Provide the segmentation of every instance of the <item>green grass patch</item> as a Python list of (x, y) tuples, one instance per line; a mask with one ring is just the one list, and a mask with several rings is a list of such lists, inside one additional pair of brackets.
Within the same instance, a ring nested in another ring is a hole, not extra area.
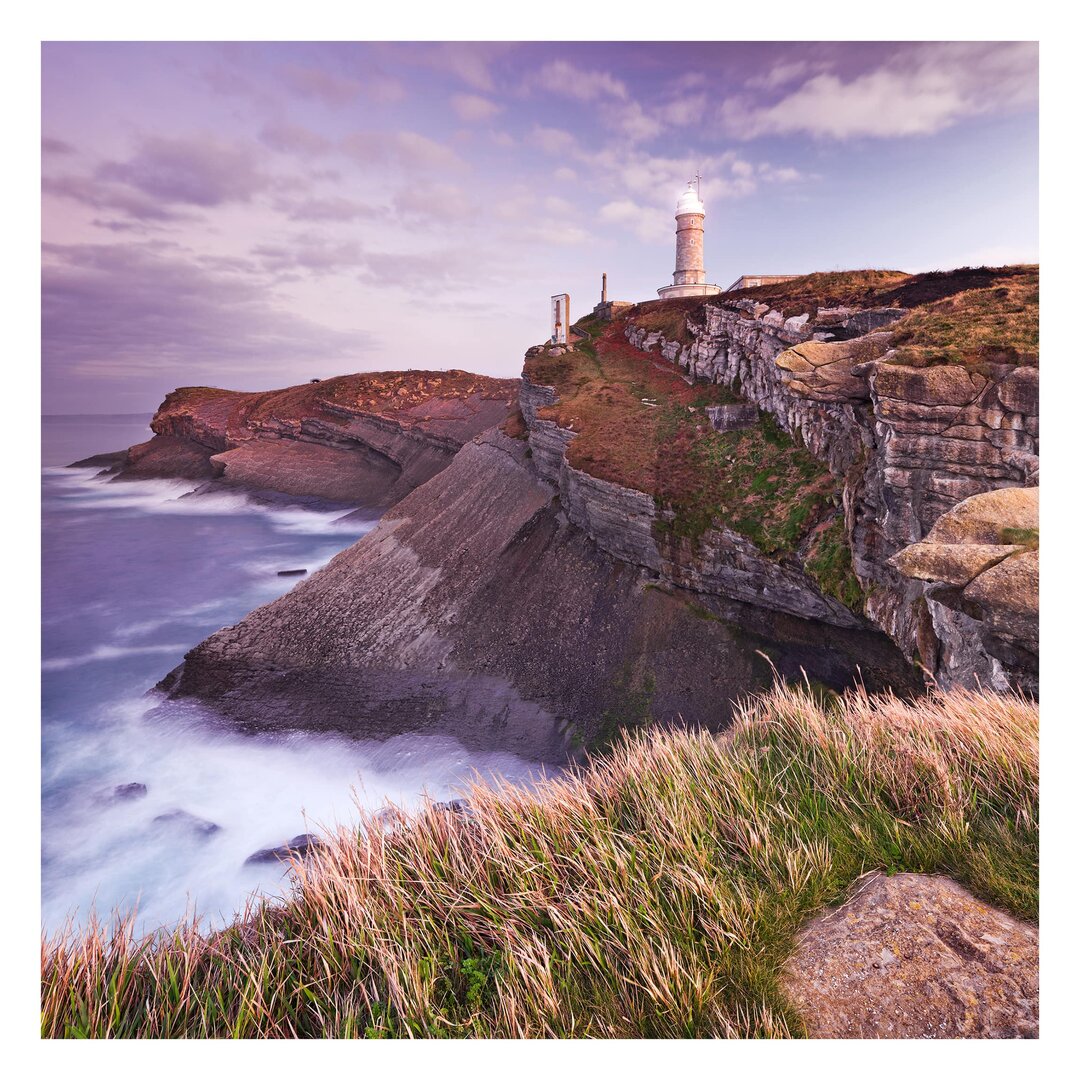
[(1019, 545), (1031, 550), (1036, 550), (1039, 546), (1039, 528), (1031, 528), (1003, 527), (999, 532), (1000, 543), (1007, 545)]
[(804, 567), (809, 576), (813, 578), (823, 593), (837, 599), (854, 612), (862, 614), (865, 607), (866, 595), (853, 571), (850, 547), (842, 514), (838, 513), (830, 523), (819, 530), (813, 539), (804, 563)]
[(794, 552), (840, 489), (823, 465), (764, 413), (753, 429), (722, 433), (713, 430), (704, 409), (711, 405), (741, 403), (738, 394), (726, 387), (707, 383), (687, 384), (675, 366), (658, 355), (637, 350), (624, 340), (625, 323), (604, 323), (586, 351), (580, 342), (574, 351), (555, 357), (540, 355), (527, 359), (525, 373), (532, 382), (555, 387), (559, 401), (541, 415), (578, 434), (568, 449), (568, 463), (592, 475), (654, 496), (658, 508), (657, 533), (660, 540), (696, 542), (710, 526), (725, 526), (747, 537), (769, 556)]

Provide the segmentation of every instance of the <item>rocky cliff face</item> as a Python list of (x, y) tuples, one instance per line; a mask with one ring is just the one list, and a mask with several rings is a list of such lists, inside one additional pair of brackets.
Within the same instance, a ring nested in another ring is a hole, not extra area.
[[(687, 341), (667, 341), (661, 333), (628, 323), (626, 337), (639, 348), (659, 351), (692, 377), (732, 386), (806, 444), (844, 484), (845, 523), (856, 574), (866, 593), (865, 613), (942, 684), (982, 685), (1003, 688), (1018, 678), (975, 642), (944, 630), (930, 615), (924, 585), (903, 576), (888, 560), (901, 549), (924, 538), (941, 515), (971, 494), (1038, 484), (1038, 370), (1034, 367), (992, 362), (912, 367), (898, 362), (887, 326), (905, 314), (904, 309), (827, 309), (788, 318), (768, 305), (744, 298), (707, 304), (686, 321)], [(1032, 672), (1021, 680), (1030, 688)]]
[(981, 653), (997, 660), (1012, 685), (1037, 693), (1039, 625), (1039, 521), (1037, 488), (1005, 488), (971, 496), (940, 516), (924, 539), (898, 552), (888, 562), (905, 577), (926, 583), (924, 597), (938, 639), (949, 644), (943, 653), (958, 669), (952, 681), (961, 681), (964, 671), (978, 661), (968, 654)]
[(575, 434), (540, 415), (557, 400), (553, 387), (536, 386), (523, 376), (520, 403), (528, 430), (528, 440), (539, 475), (557, 489), (564, 512), (600, 549), (619, 559), (657, 574), (665, 583), (705, 595), (735, 600), (772, 611), (850, 628), (865, 627), (865, 621), (834, 599), (823, 595), (795, 560), (776, 560), (765, 557), (750, 541), (728, 528), (710, 527), (692, 541), (664, 533), (664, 515), (652, 495), (600, 479), (570, 465), (565, 454)]
[(496, 380), (459, 371), (439, 372), (413, 371), (352, 375), (265, 393), (243, 393), (207, 388), (181, 388), (168, 395), (151, 423), (155, 438), (131, 449), (116, 471), (118, 480), (160, 476), (205, 479), (213, 483), (374, 508), (388, 507), (441, 470), (468, 439), (505, 419), (516, 408), (517, 380)]
[[(204, 641), (162, 685), (173, 695), (202, 697), (231, 719), (254, 728), (302, 726), (381, 736), (404, 731), (450, 732), (470, 745), (506, 747), (530, 757), (556, 760), (625, 726), (655, 720), (723, 728), (733, 700), (783, 674), (839, 689), (859, 679), (870, 688), (919, 689), (914, 658), (941, 684), (1035, 687), (1030, 639), (1006, 633), (1004, 608), (978, 607), (977, 588), (960, 603), (948, 574), (918, 573), (893, 557), (927, 537), (942, 515), (973, 493), (1023, 487), (1037, 481), (1037, 370), (1012, 363), (943, 364), (900, 363), (891, 326), (905, 314), (897, 305), (821, 308), (793, 315), (740, 296), (687, 308), (686, 332), (670, 338), (632, 320), (566, 350), (547, 346), (531, 349), (519, 395), (520, 415), (504, 420), (514, 399), (504, 390), (463, 389), (443, 413), (425, 401), (374, 411), (354, 382), (320, 400), (246, 400), (202, 390), (163, 409), (157, 437), (203, 447), (226, 478), (279, 477), (291, 454), (340, 453), (361, 443), (362, 473), (387, 503), (411, 487), (370, 534), (285, 596)], [(742, 415), (751, 405), (773, 420), (718, 436), (709, 411), (730, 406)], [(831, 568), (844, 588), (827, 588), (812, 561)], [(1024, 544), (999, 538), (1012, 570)], [(341, 483), (341, 472), (328, 464), (316, 473)], [(686, 383), (711, 383), (703, 397)]]
[[(507, 748), (532, 758), (561, 761), (579, 747), (611, 735), (618, 726), (654, 719), (720, 728), (729, 718), (732, 699), (772, 682), (771, 663), (786, 676), (841, 688), (861, 673), (868, 685), (915, 689), (909, 668), (882, 634), (850, 627), (845, 620), (821, 622), (687, 588), (630, 555), (627, 545), (648, 534), (624, 507), (624, 492), (568, 482), (548, 483), (529, 444), (495, 429), (466, 444), (447, 468), (389, 510), (374, 530), (290, 593), (202, 642), (162, 686), (175, 696), (196, 695), (236, 722), (251, 728), (322, 728), (383, 737), (406, 730), (451, 733), (469, 745)], [(590, 529), (573, 522), (565, 496)], [(593, 533), (622, 551), (614, 555), (593, 538)]]

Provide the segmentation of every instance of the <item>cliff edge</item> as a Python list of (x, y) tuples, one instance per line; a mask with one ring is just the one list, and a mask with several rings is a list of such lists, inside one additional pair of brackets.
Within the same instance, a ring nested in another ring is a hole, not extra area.
[(375, 509), (387, 507), (443, 469), (466, 441), (509, 416), (517, 402), (517, 380), (498, 380), (461, 371), (414, 371), (352, 374), (263, 393), (247, 393), (204, 387), (181, 387), (168, 395), (150, 423), (155, 437), (131, 448), (110, 470), (117, 480), (175, 477), (202, 480), (216, 486), (228, 486)]

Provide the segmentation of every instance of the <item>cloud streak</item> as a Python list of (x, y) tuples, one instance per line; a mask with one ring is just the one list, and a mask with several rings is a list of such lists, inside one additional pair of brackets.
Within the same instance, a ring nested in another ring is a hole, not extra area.
[(369, 333), (337, 331), (286, 311), (262, 277), (206, 264), (177, 244), (156, 242), (100, 244), (45, 245), (42, 288), (43, 350), (47, 373), (113, 379), (151, 375), (177, 368), (189, 373), (187, 382), (209, 381), (219, 384), (240, 373), (268, 372), (268, 380), (309, 362), (354, 367), (375, 342)]
[[(755, 104), (743, 96), (725, 100), (719, 112), (724, 129), (742, 139), (801, 133), (830, 139), (905, 137), (933, 135), (968, 117), (1032, 105), (1037, 97), (1037, 47), (1033, 42), (932, 44), (910, 48), (878, 67), (846, 78), (831, 72), (818, 72), (771, 104)], [(775, 67), (760, 85), (764, 89), (789, 83), (802, 72), (801, 64)]]

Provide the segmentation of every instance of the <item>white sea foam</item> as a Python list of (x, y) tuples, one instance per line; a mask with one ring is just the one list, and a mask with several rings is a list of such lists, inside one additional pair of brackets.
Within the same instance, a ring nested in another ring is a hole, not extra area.
[[(409, 809), (456, 794), (475, 775), (529, 784), (539, 775), (535, 766), (507, 753), (471, 753), (448, 737), (401, 735), (382, 743), (311, 734), (253, 738), (190, 724), (191, 706), (185, 718), (148, 720), (146, 699), (114, 707), (105, 725), (84, 732), (80, 755), (69, 755), (67, 771), (50, 779), (70, 796), (66, 808), (52, 808), (42, 837), (49, 882), (62, 882), (43, 896), (43, 916), (47, 927), (61, 926), (69, 915), (84, 919), (92, 905), (101, 914), (137, 906), (144, 929), (173, 924), (193, 905), (213, 924), (228, 922), (253, 890), (272, 897), (286, 894), (290, 885), (279, 863), (246, 865), (245, 859), (258, 849), (280, 845), (299, 833), (333, 828), (355, 820), (358, 806), (376, 807), (386, 800)], [(207, 837), (180, 822), (155, 822), (154, 818), (180, 810), (220, 827)], [(109, 798), (116, 785), (145, 783), (148, 794), (140, 799)]]
[(86, 653), (74, 656), (49, 658), (42, 661), (41, 666), (42, 671), (57, 671), (100, 661), (110, 661), (124, 658), (132, 655), (162, 653), (184, 653), (190, 646), (179, 643), (130, 646), (101, 645)]
[(42, 470), (50, 479), (57, 497), (85, 509), (124, 509), (138, 512), (206, 516), (259, 513), (269, 519), (275, 530), (284, 534), (317, 535), (363, 535), (377, 525), (377, 517), (364, 520), (351, 517), (352, 511), (339, 509), (321, 510), (301, 506), (266, 504), (250, 497), (246, 493), (217, 490), (198, 493), (198, 486), (191, 481), (166, 479), (114, 481), (99, 476), (99, 470), (47, 467)]
[[(42, 918), (49, 930), (61, 927), (70, 913), (83, 920), (92, 906), (103, 915), (138, 904), (141, 928), (175, 924), (192, 905), (219, 924), (230, 919), (254, 889), (278, 895), (290, 888), (278, 864), (245, 865), (246, 857), (261, 848), (280, 845), (299, 833), (355, 820), (355, 800), (369, 807), (388, 799), (407, 807), (451, 796), (473, 771), (528, 783), (536, 767), (508, 753), (472, 753), (446, 737), (403, 735), (383, 743), (312, 734), (247, 737), (230, 731), (201, 705), (141, 695), (202, 637), (306, 579), (278, 577), (279, 569), (317, 570), (376, 522), (343, 519), (344, 512), (261, 504), (236, 491), (193, 495), (193, 482), (156, 480), (111, 483), (94, 469), (46, 468), (45, 472), (45, 638), (42, 764)], [(202, 835), (179, 820), (153, 821), (178, 810), (220, 826), (212, 835)], [(146, 784), (145, 798), (116, 799), (114, 789), (128, 783)], [(143, 520), (171, 514), (168, 523)]]

